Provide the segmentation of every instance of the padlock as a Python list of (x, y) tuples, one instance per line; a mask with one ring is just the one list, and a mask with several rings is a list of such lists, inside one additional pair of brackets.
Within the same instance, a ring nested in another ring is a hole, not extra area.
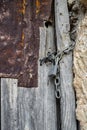
[(56, 77), (57, 72), (58, 70), (58, 66), (59, 58), (56, 58), (55, 65), (52, 65), (52, 68), (48, 75), (48, 76), (52, 78)]

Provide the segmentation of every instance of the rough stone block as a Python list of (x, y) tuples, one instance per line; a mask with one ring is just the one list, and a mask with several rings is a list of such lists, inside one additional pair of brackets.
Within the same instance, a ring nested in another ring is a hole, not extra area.
[(74, 53), (74, 74), (75, 72), (74, 84), (76, 92), (77, 104), (76, 114), (77, 118), (80, 122), (81, 128), (81, 130), (87, 130), (87, 12), (86, 14), (80, 22), (78, 27), (77, 36), (76, 45)]

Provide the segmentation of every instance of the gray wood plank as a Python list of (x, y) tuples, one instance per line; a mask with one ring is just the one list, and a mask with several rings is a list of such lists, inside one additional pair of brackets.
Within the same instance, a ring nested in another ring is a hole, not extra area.
[(2, 78), (1, 81), (1, 130), (17, 130), (17, 80), (15, 79), (8, 79)]
[[(43, 66), (39, 66), (39, 69), (38, 74), (40, 75), (39, 78), (39, 87), (40, 89), (37, 94), (39, 94), (35, 97), (37, 97), (37, 101), (43, 102), (44, 108), (43, 107), (44, 115), (44, 130), (57, 130), (57, 123), (56, 108), (55, 90), (54, 84), (49, 80), (48, 75), (49, 71), (51, 67), (50, 63), (48, 66), (45, 64)], [(47, 28), (40, 28), (41, 43), (39, 44), (41, 45), (40, 50), (40, 58), (44, 57), (48, 51), (54, 52), (55, 48), (54, 39), (54, 35), (53, 31), (54, 31), (52, 27), (50, 26)], [(39, 97), (41, 97), (41, 94), (42, 96), (42, 97), (40, 100)], [(43, 34), (46, 35), (44, 38)], [(41, 128), (39, 129), (41, 130)], [(42, 94), (41, 93), (42, 91)]]
[(35, 127), (36, 121), (35, 123), (36, 119), (35, 121), (36, 117), (35, 109), (36, 95), (35, 97), (36, 93), (35, 95), (35, 89), (31, 88), (18, 88), (18, 99), (17, 103), (18, 113), (18, 130), (35, 130), (36, 128)]
[[(75, 111), (75, 98), (74, 91), (72, 83), (73, 78), (72, 65), (72, 53), (71, 53), (68, 55), (63, 57), (63, 58), (60, 63), (60, 69), (61, 85), (61, 129), (64, 130), (76, 130), (76, 126)], [(67, 47), (70, 43), (70, 41), (71, 43), (69, 34), (70, 28), (69, 21), (69, 17), (67, 5), (67, 0), (55, 0), (55, 22), (57, 43), (57, 47), (61, 52), (62, 48), (63, 48)]]

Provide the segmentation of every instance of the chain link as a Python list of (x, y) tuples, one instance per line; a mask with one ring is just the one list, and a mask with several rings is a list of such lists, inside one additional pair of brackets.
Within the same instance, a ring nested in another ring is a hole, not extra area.
[(60, 84), (60, 76), (58, 74), (55, 79), (55, 95), (57, 99), (60, 99), (61, 95)]
[(57, 63), (57, 70), (56, 75), (54, 79), (55, 91), (55, 95), (57, 99), (60, 99), (61, 97), (61, 90), (60, 87), (61, 83), (60, 79), (61, 81), (60, 76), (60, 61), (64, 55), (69, 54), (72, 50), (73, 52), (73, 50), (75, 46), (75, 42), (72, 42), (69, 46), (63, 49), (63, 50), (56, 53), (57, 52), (52, 53), (48, 52), (47, 57), (46, 57), (42, 59), (40, 59), (40, 65), (44, 64), (42, 63), (50, 62), (54, 64)]

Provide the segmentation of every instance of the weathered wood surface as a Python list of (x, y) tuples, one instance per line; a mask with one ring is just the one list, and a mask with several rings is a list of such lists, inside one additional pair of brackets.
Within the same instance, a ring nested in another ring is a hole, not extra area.
[[(72, 66), (72, 53), (71, 53), (68, 55), (64, 56), (60, 63), (60, 69), (61, 85), (61, 129), (64, 130), (76, 130), (76, 126), (75, 111), (75, 99), (73, 87), (72, 82), (73, 77)], [(67, 0), (55, 0), (55, 22), (56, 32), (57, 46), (58, 50), (60, 50), (61, 52), (62, 48), (63, 48), (67, 47), (69, 45), (70, 41), (69, 30), (70, 32), (69, 17), (67, 5)]]
[(17, 130), (17, 120), (18, 122), (17, 117), (17, 81), (16, 79), (12, 80), (14, 79), (1, 79), (1, 130)]
[[(54, 90), (55, 92), (54, 85), (49, 81), (48, 76), (48, 72), (50, 68), (50, 65), (46, 66), (48, 65), (39, 66), (39, 64), (38, 62), (38, 67), (39, 67), (38, 72), (38, 77), (39, 81), (38, 88), (17, 88), (17, 80), (10, 79), (6, 79), (2, 78), (1, 81), (1, 130), (57, 130), (57, 119), (56, 114), (57, 116), (56, 109), (56, 102), (55, 95)], [(46, 54), (46, 53), (54, 48), (54, 40), (53, 36), (54, 36), (52, 27), (48, 27), (47, 30), (44, 26), (44, 28), (40, 28), (40, 58), (42, 58), (47, 55)]]

